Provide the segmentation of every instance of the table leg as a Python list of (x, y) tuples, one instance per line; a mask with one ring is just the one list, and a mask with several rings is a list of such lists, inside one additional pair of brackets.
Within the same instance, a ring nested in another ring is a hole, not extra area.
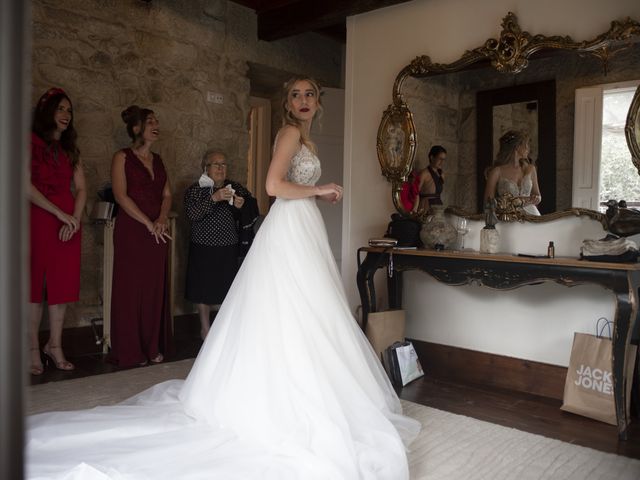
[(365, 330), (368, 319), (368, 313), (377, 311), (376, 299), (374, 283), (374, 275), (377, 270), (386, 265), (386, 254), (374, 252), (368, 252), (364, 260), (359, 267), (357, 273), (357, 284), (360, 296), (362, 308), (362, 329)]
[(402, 307), (403, 276), (403, 272), (398, 270), (394, 270), (392, 277), (387, 277), (387, 285), (389, 304), (389, 309), (401, 309)]
[(612, 372), (614, 396), (619, 440), (627, 440), (627, 429), (629, 422), (629, 414), (626, 400), (627, 382), (632, 382), (634, 378), (627, 378), (625, 366), (628, 360), (630, 339), (638, 309), (638, 279), (636, 274), (629, 272), (628, 290), (624, 292), (616, 291), (616, 305), (612, 343)]

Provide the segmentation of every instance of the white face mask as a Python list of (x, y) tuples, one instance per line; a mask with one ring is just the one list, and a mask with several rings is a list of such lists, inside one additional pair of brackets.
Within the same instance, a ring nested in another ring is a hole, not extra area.
[(200, 187), (204, 188), (207, 187), (214, 187), (214, 181), (205, 173), (203, 173), (200, 177), (198, 182)]

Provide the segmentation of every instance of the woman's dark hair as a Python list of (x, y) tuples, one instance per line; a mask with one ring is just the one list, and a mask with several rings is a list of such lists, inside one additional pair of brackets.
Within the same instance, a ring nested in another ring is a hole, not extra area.
[[(72, 107), (72, 101), (61, 88), (51, 88), (41, 96), (34, 110), (32, 127), (32, 131), (46, 142), (49, 143), (53, 141), (53, 134), (57, 127), (54, 117), (61, 101), (65, 98)], [(59, 143), (68, 156), (74, 169), (78, 165), (80, 152), (76, 144), (77, 136), (73, 123), (73, 108), (72, 111), (71, 119), (66, 129), (62, 132)]]
[(443, 153), (447, 153), (446, 149), (442, 146), (439, 145), (435, 145), (431, 147), (431, 148), (428, 155), (429, 159), (436, 157), (438, 154)]
[[(136, 105), (132, 105), (122, 111), (121, 116), (124, 123), (126, 124), (127, 132), (134, 143), (137, 143), (142, 138), (145, 128), (146, 120), (148, 116), (155, 113), (151, 110), (146, 108), (142, 108)], [(137, 126), (141, 126), (140, 131), (136, 134), (133, 129)]]

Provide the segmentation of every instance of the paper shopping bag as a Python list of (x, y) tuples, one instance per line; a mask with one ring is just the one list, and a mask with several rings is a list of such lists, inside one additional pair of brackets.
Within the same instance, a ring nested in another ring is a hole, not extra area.
[(415, 349), (411, 342), (406, 341), (395, 343), (385, 350), (384, 355), (384, 365), (394, 386), (399, 387), (404, 386), (416, 379), (422, 377), (424, 373)]
[[(588, 417), (613, 425), (617, 425), (613, 392), (612, 365), (612, 343), (610, 339), (576, 332), (574, 338), (565, 385), (562, 410)], [(631, 389), (637, 348), (634, 344), (628, 348), (629, 353), (625, 368), (627, 383), (625, 387), (625, 400), (628, 412), (630, 405)]]
[(390, 310), (386, 311), (369, 313), (365, 333), (378, 357), (382, 361), (382, 354), (392, 343), (403, 341), (405, 332), (405, 310)]

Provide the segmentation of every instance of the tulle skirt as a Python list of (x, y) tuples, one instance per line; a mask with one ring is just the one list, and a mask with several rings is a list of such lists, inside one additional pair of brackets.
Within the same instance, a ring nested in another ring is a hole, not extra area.
[(263, 223), (187, 379), (164, 382), (120, 404), (83, 411), (46, 413), (29, 417), (27, 440), (27, 474), (32, 479), (254, 479), (303, 480), (408, 479), (406, 445), (418, 434), (420, 423), (402, 415), (400, 403), (376, 356), (350, 312), (337, 268), (333, 259), (321, 215), (313, 199), (277, 200)]

